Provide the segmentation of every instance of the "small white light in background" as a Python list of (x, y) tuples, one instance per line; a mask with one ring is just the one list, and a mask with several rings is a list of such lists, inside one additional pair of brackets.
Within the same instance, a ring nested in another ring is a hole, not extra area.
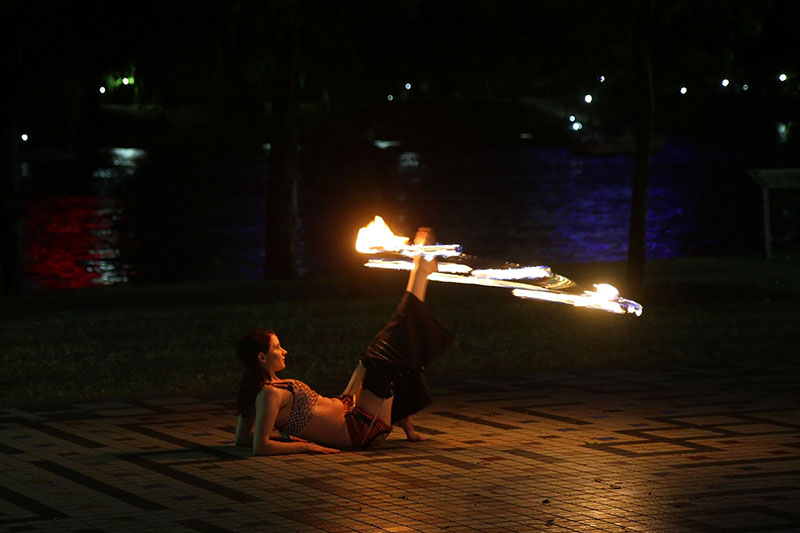
[(778, 77), (778, 80), (782, 82), (785, 82), (788, 78), (788, 77), (785, 73), (781, 73)]
[(730, 82), (729, 81), (727, 78), (721, 81), (721, 85), (724, 87), (728, 87)]
[(599, 81), (602, 83), (604, 83), (606, 78), (605, 77), (604, 75), (600, 75), (599, 77)]
[(745, 91), (749, 90), (749, 86), (748, 84), (744, 84), (742, 87), (742, 90)]
[(392, 100), (393, 102), (394, 96), (390, 94), (388, 95), (387, 96), (387, 100), (391, 102)]
[(572, 129), (575, 131), (578, 131), (582, 129), (582, 123), (578, 122), (574, 122), (572, 125)]
[(102, 86), (99, 89), (100, 94), (105, 94), (106, 90), (106, 88)]
[(571, 122), (575, 122), (576, 118), (575, 115), (570, 115), (569, 117), (569, 121)]
[(129, 79), (126, 77), (122, 79), (123, 86), (124, 85), (128, 85), (129, 83)]
[(680, 88), (680, 94), (684, 95), (687, 94), (688, 90), (685, 86)]
[(584, 101), (587, 103), (591, 103), (593, 99), (592, 95), (590, 94), (586, 94), (584, 97)]
[(411, 83), (406, 83), (405, 85), (405, 89), (408, 90), (412, 89), (411, 88)]
[(401, 145), (400, 141), (390, 140), (391, 141), (381, 140), (374, 140), (373, 143), (377, 148), (383, 149), (387, 149), (391, 147), (399, 146)]
[(29, 138), (29, 136), (28, 135), (23, 133), (20, 137), (23, 142), (27, 142)]

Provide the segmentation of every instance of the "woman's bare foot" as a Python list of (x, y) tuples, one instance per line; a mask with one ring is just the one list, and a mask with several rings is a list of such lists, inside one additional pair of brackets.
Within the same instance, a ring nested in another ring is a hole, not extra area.
[(421, 256), (414, 257), (414, 269), (410, 272), (406, 290), (416, 296), (420, 301), (424, 301), (426, 293), (428, 281), (428, 276), (439, 269), (435, 259), (429, 260)]
[(414, 267), (410, 274), (406, 290), (416, 296), (420, 301), (424, 301), (428, 282), (428, 276), (433, 273), (438, 271), (438, 263), (435, 257), (427, 258), (421, 255), (414, 256)]
[(417, 273), (417, 275), (426, 279), (431, 274), (438, 271), (438, 263), (436, 257), (427, 258), (421, 255), (414, 258), (414, 269)]
[(411, 420), (411, 416), (398, 420), (395, 424), (400, 427), (404, 430), (408, 441), (416, 442), (425, 441), (426, 439), (416, 431)]

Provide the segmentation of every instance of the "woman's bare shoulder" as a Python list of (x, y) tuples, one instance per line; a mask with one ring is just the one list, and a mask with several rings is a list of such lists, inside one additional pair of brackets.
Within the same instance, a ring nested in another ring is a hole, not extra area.
[(291, 392), (284, 388), (267, 383), (265, 383), (263, 387), (256, 397), (256, 403), (265, 406), (268, 404), (275, 404), (282, 406), (290, 400), (291, 396)]

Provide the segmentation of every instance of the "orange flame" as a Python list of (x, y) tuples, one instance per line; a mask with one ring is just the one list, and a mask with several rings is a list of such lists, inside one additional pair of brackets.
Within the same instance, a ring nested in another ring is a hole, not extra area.
[(373, 221), (359, 230), (355, 246), (356, 250), (361, 253), (373, 253), (383, 251), (397, 251), (403, 248), (409, 241), (408, 237), (394, 235), (388, 226), (381, 217), (376, 215)]
[[(507, 288), (517, 297), (563, 303), (621, 314), (631, 313), (641, 317), (643, 307), (638, 303), (621, 297), (615, 287), (602, 283), (594, 285), (594, 290), (586, 290), (581, 294), (577, 293), (575, 283), (566, 277), (553, 273), (547, 266), (522, 267), (495, 269), (475, 269), (465, 264), (444, 262), (438, 264), (439, 270), (427, 276), (429, 280), (441, 282)], [(400, 257), (410, 258), (419, 255), (443, 258), (461, 256), (461, 248), (459, 244), (408, 245), (409, 237), (394, 235), (388, 226), (380, 216), (375, 216), (374, 220), (359, 230), (355, 246), (358, 252), (366, 254), (379, 254), (385, 252), (399, 253)], [(414, 264), (409, 260), (379, 258), (368, 260), (365, 267), (401, 270), (411, 270)]]

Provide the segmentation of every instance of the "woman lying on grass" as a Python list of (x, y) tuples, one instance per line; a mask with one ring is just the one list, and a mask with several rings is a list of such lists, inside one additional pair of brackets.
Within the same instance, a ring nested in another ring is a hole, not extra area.
[(301, 453), (335, 453), (344, 448), (360, 448), (382, 443), (395, 425), (403, 429), (409, 441), (423, 440), (414, 429), (411, 416), (431, 403), (422, 373), (430, 360), (453, 342), (453, 336), (438, 323), (424, 303), (428, 275), (437, 270), (437, 263), (417, 256), (406, 289), (394, 317), (373, 340), (363, 356), (344, 394), (338, 398), (322, 397), (300, 381), (278, 378), (276, 374), (285, 368), (285, 357), (288, 352), (280, 344), (278, 337), (270, 330), (258, 330), (242, 337), (237, 347), (237, 355), (246, 369), (237, 400), (238, 416), (236, 431), (236, 444), (240, 446), (252, 445), (254, 455), (267, 455)]

